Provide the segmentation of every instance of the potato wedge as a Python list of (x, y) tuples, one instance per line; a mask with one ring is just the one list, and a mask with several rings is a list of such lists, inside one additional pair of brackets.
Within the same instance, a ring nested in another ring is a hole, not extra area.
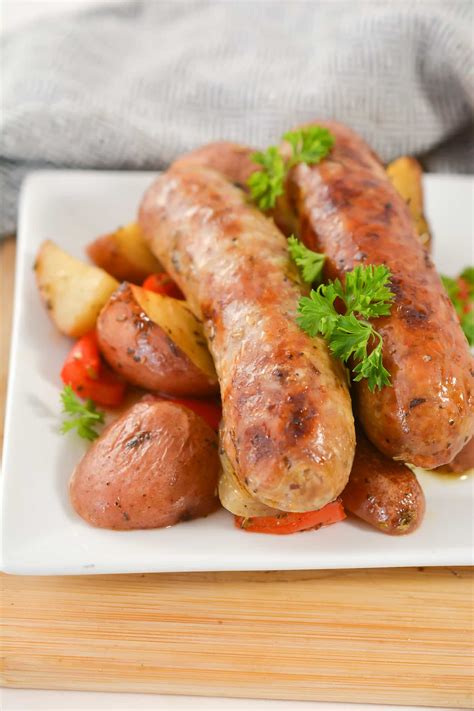
[(149, 249), (145, 241), (138, 223), (131, 224), (118, 228), (115, 232), (99, 237), (87, 246), (86, 251), (88, 255), (95, 264), (103, 269), (120, 281), (128, 281), (141, 284), (146, 277), (150, 274), (163, 271), (159, 262)]
[(118, 282), (103, 270), (80, 261), (60, 248), (53, 242), (48, 240), (42, 243), (34, 265), (39, 290), (53, 321), (61, 332), (72, 337), (80, 337), (95, 327), (98, 314), (118, 285)]
[(204, 397), (218, 392), (218, 383), (212, 359), (208, 350), (201, 325), (184, 302), (124, 283), (112, 296), (102, 311), (97, 322), (97, 330), (99, 345), (104, 356), (111, 366), (131, 383), (149, 390), (176, 396)]
[(403, 156), (390, 163), (386, 169), (387, 174), (396, 189), (404, 200), (406, 201), (415, 223), (418, 234), (424, 246), (428, 249), (430, 248), (431, 236), (428, 224), (424, 215), (423, 208), (422, 168), (418, 161), (412, 157)]

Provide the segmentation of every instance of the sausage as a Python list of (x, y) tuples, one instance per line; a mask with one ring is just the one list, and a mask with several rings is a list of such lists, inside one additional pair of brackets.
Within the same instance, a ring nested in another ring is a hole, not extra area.
[(455, 457), (452, 461), (445, 465), (440, 467), (440, 471), (448, 473), (462, 473), (474, 469), (474, 436)]
[(287, 177), (285, 213), (280, 222), (278, 207), (274, 218), (283, 227), (288, 221), (286, 210), (288, 206), (293, 213), (300, 238), (310, 249), (326, 253), (325, 278), (344, 278), (344, 273), (359, 264), (386, 264), (392, 272), (391, 287), (395, 297), (390, 316), (373, 320), (374, 326), (383, 336), (383, 361), (391, 376), (392, 386), (370, 393), (366, 380), (354, 384), (355, 411), (371, 441), (387, 456), (427, 468), (437, 467), (451, 461), (474, 433), (474, 369), (467, 342), (461, 330), (453, 307), (428, 254), (419, 241), (408, 208), (388, 179), (378, 158), (357, 134), (339, 123), (325, 123), (335, 137), (335, 144), (329, 156), (318, 165), (297, 164)]
[(97, 527), (124, 530), (166, 527), (187, 520), (208, 515), (219, 507), (216, 491), (220, 467), (216, 434), (202, 418), (187, 408), (172, 402), (154, 399), (149, 396), (125, 412), (119, 419), (109, 425), (89, 449), (74, 471), (70, 484), (70, 500), (76, 512), (89, 523)]
[(390, 535), (401, 535), (410, 533), (420, 526), (425, 513), (425, 498), (421, 487), (414, 473), (406, 465), (387, 458), (374, 448), (358, 427), (355, 457), (348, 483), (341, 495), (344, 506), (347, 510), (376, 528)]
[(354, 453), (355, 437), (350, 397), (343, 367), (334, 360), (322, 338), (311, 339), (298, 328), (294, 317), (302, 287), (295, 267), (289, 258), (286, 239), (270, 220), (249, 204), (244, 193), (215, 171), (195, 167), (175, 168), (158, 178), (145, 195), (139, 211), (139, 223), (152, 250), (181, 288), (196, 316), (202, 320), (209, 347), (214, 359), (220, 386), (223, 410), (221, 447), (242, 485), (264, 504), (287, 511), (305, 511), (319, 508), (336, 497), (347, 483)]
[[(342, 495), (347, 510), (384, 532), (393, 535), (399, 535), (410, 532), (419, 526), (423, 517), (425, 506), (424, 495), (414, 473), (405, 465), (397, 463), (378, 452), (358, 428), (355, 456), (349, 481)], [(188, 165), (199, 165), (217, 170), (232, 182), (237, 183), (243, 171), (246, 178), (258, 167), (251, 160), (252, 149), (222, 142), (218, 144), (210, 144), (182, 157), (177, 164), (181, 167)], [(278, 206), (278, 215), (280, 227), (287, 235), (295, 229), (291, 222), (292, 216), (287, 204), (280, 199)], [(472, 452), (474, 458), (474, 438)]]
[[(243, 145), (222, 141), (205, 145), (182, 156), (172, 164), (174, 168), (196, 167), (198, 166), (218, 171), (237, 187), (249, 192), (247, 182), (249, 177), (262, 167), (252, 160), (254, 149)], [(278, 225), (283, 233), (288, 236), (297, 232), (294, 213), (289, 209), (285, 193), (278, 200)], [(271, 217), (274, 211), (270, 210), (267, 214)]]
[(208, 144), (182, 156), (173, 163), (173, 168), (183, 169), (189, 167), (206, 167), (215, 170), (223, 175), (236, 186), (245, 190), (247, 186), (247, 181), (251, 174), (260, 168), (252, 159), (254, 150), (247, 146), (225, 141), (221, 141)]

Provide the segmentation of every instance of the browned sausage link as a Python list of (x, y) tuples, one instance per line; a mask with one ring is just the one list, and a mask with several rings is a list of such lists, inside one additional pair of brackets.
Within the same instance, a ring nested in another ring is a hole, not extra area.
[[(373, 447), (359, 430), (354, 461), (349, 481), (343, 493), (346, 509), (387, 534), (398, 535), (410, 532), (420, 525), (424, 510), (424, 496), (414, 474), (405, 466), (386, 457)], [(218, 170), (235, 184), (243, 174), (247, 177), (258, 167), (251, 162), (252, 149), (224, 143), (210, 144), (182, 157), (176, 165), (200, 165)], [(285, 233), (291, 233), (293, 228), (288, 218), (292, 213), (279, 201), (279, 218), (281, 227), (283, 215), (287, 215), (284, 229)], [(472, 452), (474, 458), (474, 438)]]
[(392, 535), (400, 535), (412, 532), (421, 524), (425, 510), (425, 501), (423, 491), (413, 472), (403, 464), (389, 459), (375, 449), (359, 429), (357, 435), (356, 452), (348, 484), (341, 495), (345, 508), (350, 512), (385, 533)]
[[(215, 170), (227, 178), (230, 182), (248, 192), (248, 178), (255, 172), (261, 169), (259, 165), (253, 162), (252, 157), (254, 150), (247, 146), (224, 141), (207, 144), (183, 156), (173, 163), (173, 168), (199, 167), (208, 168)], [(294, 212), (288, 206), (286, 193), (279, 198), (277, 215), (279, 228), (288, 236), (298, 232), (298, 226)], [(266, 214), (272, 216), (274, 211), (270, 210)]]
[(225, 176), (231, 183), (247, 191), (247, 181), (251, 174), (260, 167), (252, 161), (253, 148), (225, 141), (221, 141), (208, 144), (182, 156), (173, 163), (173, 168), (183, 169), (189, 167), (201, 167), (213, 169)]
[(335, 145), (329, 157), (316, 166), (300, 164), (291, 171), (287, 181), (287, 198), (297, 219), (300, 237), (309, 248), (326, 253), (326, 278), (342, 277), (357, 264), (385, 264), (390, 268), (395, 299), (390, 316), (373, 321), (382, 336), (384, 365), (390, 372), (393, 386), (371, 393), (365, 380), (354, 384), (356, 411), (368, 436), (376, 446), (388, 456), (428, 468), (448, 463), (471, 437), (474, 430), (474, 371), (469, 350), (452, 305), (444, 290), (430, 258), (417, 238), (408, 208), (388, 179), (381, 163), (359, 136), (340, 124), (326, 123), (335, 137)]
[(441, 472), (452, 473), (462, 473), (474, 469), (474, 436), (455, 457), (451, 462), (439, 468)]
[(308, 338), (296, 325), (295, 318), (301, 287), (296, 270), (289, 257), (285, 238), (272, 222), (249, 204), (244, 193), (216, 172), (199, 168), (175, 169), (159, 177), (144, 197), (139, 214), (140, 224), (155, 255), (160, 255), (166, 268), (179, 285), (196, 315), (201, 317), (220, 383), (223, 411), (222, 445), (241, 483), (261, 501), (275, 508), (292, 511), (303, 511), (319, 508), (336, 497), (347, 483), (354, 452), (355, 440), (350, 398), (342, 367), (331, 357), (324, 340)]

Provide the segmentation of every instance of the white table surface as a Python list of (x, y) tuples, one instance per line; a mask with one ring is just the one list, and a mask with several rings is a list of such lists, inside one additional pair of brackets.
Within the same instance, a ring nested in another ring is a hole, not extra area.
[[(103, 693), (0, 689), (1, 711), (83, 711), (142, 711), (230, 711), (378, 711), (430, 711), (425, 707), (387, 706), (316, 702), (272, 701), (245, 699), (232, 699), (201, 697), (165, 696), (138, 694), (123, 694)], [(445, 708), (437, 711), (450, 711)]]
[[(374, 711), (378, 709), (385, 711), (430, 711), (429, 707), (385, 706), (376, 705), (315, 702), (277, 701), (179, 696), (168, 696), (149, 694), (136, 694), (10, 689), (2, 688), (0, 692), (0, 707), (2, 711), (99, 711), (202, 711), (279, 711)], [(1, 33), (17, 29), (26, 23), (41, 18), (48, 18), (54, 22), (54, 15), (58, 13), (70, 12), (97, 4), (96, 0), (1, 0)], [(117, 3), (121, 0), (101, 0), (110, 3)], [(437, 711), (450, 711), (445, 708)]]

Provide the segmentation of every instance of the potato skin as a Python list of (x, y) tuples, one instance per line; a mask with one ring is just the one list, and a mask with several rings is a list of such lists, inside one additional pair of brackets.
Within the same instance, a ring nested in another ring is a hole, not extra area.
[(210, 514), (218, 508), (217, 485), (220, 468), (216, 435), (203, 419), (184, 406), (168, 401), (147, 398), (136, 404), (110, 425), (92, 445), (74, 471), (70, 484), (70, 499), (75, 510), (84, 520), (96, 527), (119, 530), (159, 528)]
[(161, 265), (148, 249), (137, 224), (133, 223), (120, 228), (115, 232), (103, 235), (97, 238), (86, 247), (86, 252), (95, 265), (103, 269), (119, 281), (129, 281), (140, 285), (146, 277), (153, 273), (162, 271)]
[(162, 328), (147, 317), (136, 300), (129, 284), (123, 283), (112, 296), (100, 313), (97, 323), (97, 333), (100, 350), (107, 361), (116, 372), (120, 374), (130, 383), (148, 390), (179, 396), (204, 397), (218, 392), (217, 380), (212, 382), (169, 337)]
[(349, 481), (341, 496), (345, 508), (352, 513), (376, 528), (389, 535), (401, 535), (409, 533), (417, 529), (423, 520), (425, 509), (425, 501), (422, 489), (414, 473), (402, 463), (391, 460), (378, 451), (358, 428), (356, 450)]
[(126, 280), (135, 283), (140, 284), (149, 274), (129, 262), (126, 258), (124, 254), (118, 251), (112, 239), (113, 235), (103, 235), (95, 240), (87, 246), (86, 253), (96, 266), (100, 267), (120, 281)]

